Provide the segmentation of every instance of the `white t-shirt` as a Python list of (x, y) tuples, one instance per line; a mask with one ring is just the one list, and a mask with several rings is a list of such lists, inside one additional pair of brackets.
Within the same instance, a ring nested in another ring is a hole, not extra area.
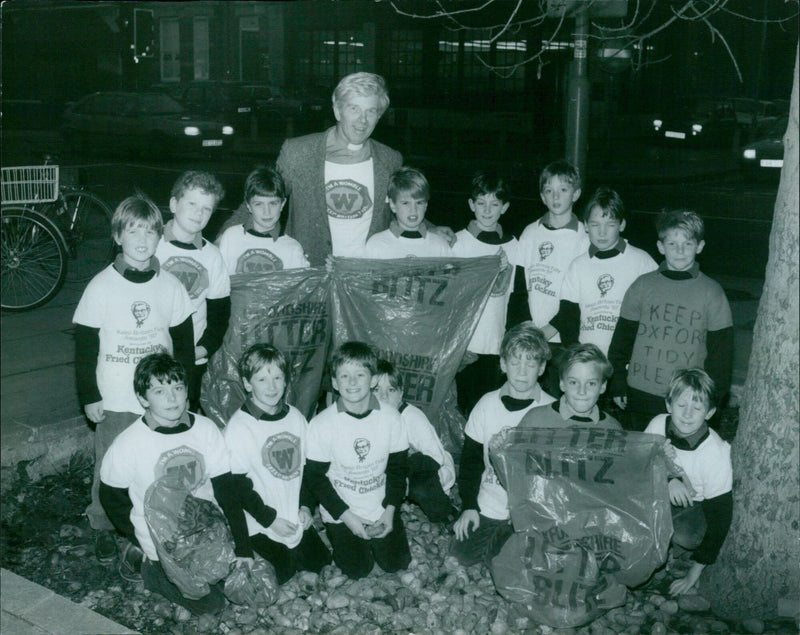
[(369, 238), (362, 252), (362, 257), (376, 259), (392, 259), (410, 257), (447, 257), (453, 255), (446, 240), (435, 232), (427, 231), (422, 238), (408, 238), (396, 235), (388, 229), (377, 233)]
[(444, 448), (434, 428), (422, 410), (411, 404), (406, 404), (400, 414), (406, 429), (408, 446), (411, 451), (419, 452), (434, 459), (441, 466), (438, 472), (440, 482), (444, 491), (449, 492), (455, 482), (455, 468), (452, 456)]
[(130, 516), (138, 542), (147, 557), (155, 562), (158, 557), (144, 517), (144, 500), (148, 487), (165, 474), (178, 472), (184, 478), (193, 496), (216, 503), (210, 479), (230, 472), (229, 457), (221, 432), (211, 420), (201, 415), (194, 415), (195, 423), (189, 430), (175, 434), (164, 434), (151, 430), (141, 417), (116, 437), (103, 458), (100, 473), (101, 481), (111, 487), (127, 489), (133, 505)]
[(230, 280), (219, 247), (203, 239), (202, 249), (188, 249), (176, 246), (161, 237), (156, 250), (156, 255), (163, 269), (167, 270), (180, 280), (192, 300), (195, 345), (204, 333), (207, 325), (207, 311), (206, 300), (220, 299), (230, 296)]
[[(532, 320), (537, 327), (541, 327), (549, 323), (559, 310), (560, 292), (564, 276), (572, 260), (588, 250), (590, 242), (583, 223), (574, 217), (569, 226), (556, 229), (548, 229), (540, 219), (527, 226), (520, 239), (520, 255), (521, 263), (525, 270), (529, 306)], [(556, 335), (550, 341), (560, 341), (560, 336)]]
[(504, 520), (509, 518), (507, 493), (501, 484), (491, 464), (489, 456), (489, 443), (492, 437), (505, 428), (516, 427), (528, 411), (535, 407), (552, 403), (554, 398), (542, 390), (538, 399), (533, 401), (527, 408), (515, 411), (507, 410), (500, 397), (501, 388), (487, 393), (479, 400), (471, 412), (465, 428), (465, 434), (475, 441), (483, 445), (485, 470), (482, 475), (478, 496), (478, 505), (480, 513), (489, 518)]
[(267, 273), (288, 269), (309, 267), (309, 263), (299, 242), (286, 235), (282, 235), (277, 238), (256, 236), (247, 232), (242, 224), (230, 226), (219, 238), (219, 247), (229, 274), (248, 273)]
[(249, 513), (245, 512), (249, 535), (263, 533), (273, 540), (293, 549), (300, 541), (304, 530), (298, 516), (300, 492), (304, 468), (307, 424), (305, 417), (293, 406), (289, 406), (289, 412), (281, 420), (271, 421), (257, 419), (241, 408), (233, 414), (224, 431), (225, 440), (230, 453), (232, 474), (245, 474), (252, 480), (254, 490), (268, 506), (276, 510), (277, 516), (298, 526), (293, 536), (284, 537), (258, 523)]
[(366, 243), (373, 216), (375, 189), (373, 162), (371, 158), (365, 161), (354, 164), (340, 164), (326, 161), (324, 174), (326, 206), (332, 242), (332, 256), (349, 257), (360, 252)]
[(580, 308), (580, 323), (579, 342), (584, 343), (595, 343), (606, 355), (619, 317), (621, 304), (628, 287), (641, 275), (657, 269), (657, 264), (648, 253), (627, 243), (624, 251), (610, 258), (599, 259), (595, 257), (590, 257), (588, 252), (580, 255), (569, 265), (561, 290), (561, 299), (578, 304)]
[(468, 346), (468, 351), (478, 354), (498, 355), (505, 329), (509, 299), (514, 287), (515, 267), (522, 264), (519, 257), (519, 244), (515, 237), (501, 245), (488, 244), (479, 240), (465, 228), (456, 234), (456, 242), (452, 248), (453, 255), (457, 257), (471, 258), (497, 254), (501, 246), (508, 258), (508, 265), (497, 277), (475, 331)]
[[(309, 424), (307, 439), (307, 459), (331, 464), (327, 475), (337, 493), (352, 512), (370, 522), (376, 522), (384, 511), (383, 500), (385, 496), (386, 472), (389, 454), (408, 449), (405, 427), (398, 411), (383, 403), (363, 418), (357, 418), (340, 409), (337, 401), (314, 417)], [(321, 505), (320, 511), (323, 521), (327, 523), (342, 522), (333, 519), (327, 510)]]
[(192, 313), (192, 302), (180, 281), (168, 271), (160, 271), (149, 281), (142, 283), (130, 282), (110, 264), (90, 281), (79, 302), (73, 317), (73, 322), (92, 328), (99, 328), (100, 347), (96, 371), (97, 383), (103, 402), (104, 409), (114, 412), (144, 413), (134, 392), (133, 381), (135, 367), (142, 358), (156, 352), (174, 352), (169, 328), (182, 324)]
[[(675, 448), (677, 464), (683, 469), (695, 491), (693, 500), (700, 501), (717, 497), (731, 491), (732, 487), (732, 465), (730, 455), (731, 448), (729, 443), (723, 440), (714, 429), (709, 428), (709, 436), (697, 447), (692, 451)], [(661, 414), (651, 420), (644, 432), (662, 436), (666, 436), (666, 428), (667, 414)]]

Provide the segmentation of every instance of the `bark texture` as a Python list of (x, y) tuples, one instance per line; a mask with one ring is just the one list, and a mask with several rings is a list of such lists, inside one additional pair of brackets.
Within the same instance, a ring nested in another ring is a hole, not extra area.
[(710, 599), (716, 614), (732, 618), (775, 617), (779, 598), (800, 597), (800, 424), (798, 368), (800, 364), (800, 342), (798, 268), (798, 62), (796, 57), (789, 123), (784, 139), (785, 154), (770, 239), (770, 250), (763, 291), (754, 328), (753, 345), (740, 413), (739, 427), (732, 449), (734, 480), (734, 516), (730, 533), (716, 563), (707, 568), (701, 580), (701, 592)]

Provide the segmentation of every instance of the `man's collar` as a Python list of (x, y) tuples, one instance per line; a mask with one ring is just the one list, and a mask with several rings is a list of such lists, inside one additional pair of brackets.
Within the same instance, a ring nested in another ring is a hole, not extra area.
[[(558, 411), (561, 416), (564, 420), (569, 420), (587, 423), (591, 422), (597, 424), (600, 420), (600, 410), (596, 403), (589, 413), (578, 413), (571, 407), (566, 399), (566, 396), (562, 396), (558, 402), (554, 402), (554, 409)], [(559, 404), (556, 409), (555, 404)]]
[(243, 405), (243, 409), (256, 419), (268, 421), (276, 421), (284, 418), (289, 411), (288, 404), (282, 403), (278, 411), (274, 414), (266, 413), (265, 411), (255, 404), (252, 398), (248, 397)]
[(336, 405), (338, 413), (347, 413), (357, 417), (364, 416), (373, 410), (380, 410), (380, 402), (374, 394), (370, 394), (368, 407), (364, 414), (358, 415), (349, 411), (344, 405), (341, 396), (336, 400)]
[(696, 279), (699, 275), (700, 272), (699, 267), (699, 263), (694, 262), (691, 268), (685, 271), (674, 271), (669, 269), (666, 260), (659, 265), (658, 269), (659, 273), (672, 280), (677, 280)]
[(176, 238), (173, 230), (174, 224), (174, 218), (164, 225), (163, 235), (163, 239), (167, 242), (175, 244), (180, 247), (184, 245), (190, 244), (199, 250), (203, 248), (203, 238), (201, 233), (196, 234), (193, 240), (188, 242), (180, 240)]
[[(399, 238), (404, 230), (400, 227), (398, 222), (394, 218), (390, 223), (389, 229), (394, 236)], [(426, 223), (422, 222), (417, 230), (423, 238), (427, 235), (427, 230)]]
[(135, 282), (146, 282), (159, 273), (160, 269), (160, 264), (158, 260), (155, 256), (151, 257), (147, 268), (143, 270), (136, 269), (128, 264), (124, 259), (124, 255), (121, 253), (116, 256), (113, 265), (114, 269), (124, 277), (129, 280)]
[(600, 251), (592, 244), (590, 244), (588, 251), (590, 258), (595, 256), (600, 259), (612, 257), (625, 252), (627, 247), (627, 243), (624, 238), (620, 238), (616, 245), (607, 250)]
[(552, 226), (548, 221), (550, 217), (550, 213), (549, 211), (542, 217), (541, 222), (544, 227), (551, 230), (556, 230), (569, 229), (577, 232), (579, 229), (579, 221), (576, 215), (572, 211), (570, 214), (570, 218), (568, 223), (563, 226), (557, 228)]
[(354, 164), (363, 162), (369, 160), (372, 155), (372, 148), (371, 139), (367, 139), (361, 147), (357, 147), (350, 144), (338, 134), (338, 128), (335, 126), (328, 130), (325, 139), (325, 160), (333, 163), (342, 164)]
[(260, 232), (255, 229), (251, 214), (245, 221), (243, 225), (245, 232), (260, 237), (270, 237), (276, 240), (281, 236), (281, 224), (279, 220), (270, 232)]

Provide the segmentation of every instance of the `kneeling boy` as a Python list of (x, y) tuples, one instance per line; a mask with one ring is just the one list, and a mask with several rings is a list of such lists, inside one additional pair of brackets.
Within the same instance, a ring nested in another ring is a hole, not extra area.
[(321, 506), (320, 512), (332, 547), (334, 563), (349, 577), (356, 579), (367, 576), (376, 562), (387, 573), (407, 568), (411, 558), (409, 546), (399, 509), (405, 495), (407, 471), (407, 444), (400, 412), (381, 402), (371, 393), (376, 384), (377, 357), (372, 349), (364, 342), (347, 342), (336, 350), (330, 364), (332, 385), (339, 395), (337, 400), (311, 420), (307, 435), (308, 451), (306, 465), (309, 486)]
[(404, 400), (403, 385), (403, 377), (390, 361), (379, 360), (377, 366), (375, 393), (380, 401), (386, 403), (399, 411), (405, 427), (409, 449), (408, 499), (419, 506), (431, 522), (446, 522), (451, 519), (453, 510), (448, 494), (455, 481), (455, 469), (452, 457), (444, 448), (434, 428), (422, 410)]
[[(144, 514), (144, 499), (149, 486), (177, 465), (189, 468), (186, 472), (194, 475), (193, 482), (189, 484), (195, 497), (218, 503), (232, 526), (238, 499), (234, 489), (228, 455), (222, 434), (212, 420), (188, 411), (188, 394), (185, 368), (168, 354), (158, 353), (143, 358), (136, 367), (134, 377), (134, 391), (146, 412), (115, 438), (104, 457), (101, 468), (100, 500), (117, 530), (133, 542), (138, 542), (145, 556), (140, 567), (145, 589), (157, 593), (197, 614), (218, 612), (225, 604), (220, 584), (212, 585), (209, 594), (197, 600), (184, 597), (179, 588), (168, 579), (160, 563)], [(238, 544), (235, 553), (241, 554)]]
[(674, 448), (676, 462), (685, 472), (685, 478), (674, 478), (669, 481), (669, 494), (672, 507), (673, 531), (672, 543), (691, 551), (694, 562), (685, 577), (674, 580), (669, 589), (673, 595), (685, 593), (695, 585), (705, 567), (714, 563), (730, 528), (732, 516), (732, 467), (729, 444), (707, 425), (716, 410), (713, 405), (715, 392), (714, 383), (706, 372), (698, 368), (677, 370), (672, 376), (666, 401), (667, 414), (658, 415), (648, 425), (644, 432), (666, 436)]
[(553, 402), (554, 398), (541, 389), (539, 381), (551, 353), (547, 341), (541, 331), (529, 320), (510, 329), (503, 338), (500, 351), (500, 367), (507, 377), (500, 389), (489, 392), (480, 399), (471, 412), (465, 428), (465, 437), (457, 483), (462, 501), (462, 513), (454, 525), (455, 539), (450, 550), (465, 567), (482, 561), (487, 564), (500, 550), (513, 531), (508, 506), (507, 494), (494, 471), (489, 458), (489, 440), (504, 428), (517, 426), (527, 411), (535, 407)]

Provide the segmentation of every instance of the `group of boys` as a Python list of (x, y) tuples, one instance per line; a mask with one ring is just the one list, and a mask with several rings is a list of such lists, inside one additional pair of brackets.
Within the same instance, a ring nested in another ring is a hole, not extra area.
[[(453, 462), (422, 411), (402, 400), (402, 375), (360, 341), (339, 346), (329, 365), (335, 400), (309, 421), (285, 399), (291, 368), (282, 352), (265, 342), (242, 353), (238, 370), (248, 399), (221, 431), (199, 409), (200, 378), (208, 360), (220, 346), (230, 317), (230, 275), (309, 266), (301, 245), (283, 232), (280, 217), (288, 195), (279, 171), (259, 168), (246, 179), (244, 198), (248, 219), (224, 229), (215, 246), (201, 235), (225, 191), (213, 174), (187, 171), (176, 181), (169, 200), (173, 218), (164, 226), (159, 208), (142, 195), (127, 198), (116, 208), (111, 229), (122, 253), (90, 282), (75, 312), (78, 392), (88, 419), (95, 424), (95, 475), (88, 517), (98, 536), (95, 550), (102, 562), (114, 561), (117, 549), (112, 527), (128, 539), (121, 555), (120, 572), (195, 612), (216, 611), (224, 602), (219, 587), (202, 600), (187, 600), (163, 572), (144, 519), (143, 502), (148, 487), (178, 462), (196, 466), (194, 495), (218, 502), (231, 526), (238, 563), (247, 567), (255, 553), (273, 564), (282, 583), (299, 570), (318, 571), (332, 561), (351, 578), (367, 576), (375, 563), (386, 572), (406, 568), (411, 557), (398, 507), (408, 496), (435, 522), (455, 521), (453, 552), (463, 564), (488, 563), (512, 531), (506, 495), (489, 461), (488, 445), (492, 436), (507, 426), (599, 425), (654, 432), (670, 439), (686, 469), (687, 480), (670, 483), (670, 499), (676, 506), (705, 512), (690, 518), (691, 528), (708, 525), (691, 572), (673, 585), (675, 593), (688, 591), (721, 547), (730, 517), (730, 449), (707, 424), (730, 383), (732, 319), (722, 287), (699, 271), (695, 258), (704, 247), (703, 222), (693, 211), (663, 212), (657, 226), (662, 265), (620, 237), (627, 221), (623, 202), (613, 190), (601, 186), (591, 198), (580, 221), (572, 209), (582, 190), (577, 169), (563, 161), (549, 165), (540, 176), (540, 194), (548, 211), (515, 239), (498, 222), (511, 204), (506, 182), (496, 174), (480, 172), (473, 177), (468, 204), (475, 218), (450, 241), (424, 221), (431, 190), (421, 171), (403, 166), (389, 179), (388, 202), (394, 216), (388, 229), (374, 234), (351, 256), (372, 258), (499, 256), (499, 272), (456, 378), (459, 406), (468, 417), (458, 476), (460, 516), (447, 495), (456, 478)], [(597, 405), (606, 387), (624, 412), (623, 426)], [(311, 518), (317, 505), (331, 551), (316, 531)], [(513, 326), (521, 303), (530, 317)]]

